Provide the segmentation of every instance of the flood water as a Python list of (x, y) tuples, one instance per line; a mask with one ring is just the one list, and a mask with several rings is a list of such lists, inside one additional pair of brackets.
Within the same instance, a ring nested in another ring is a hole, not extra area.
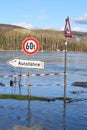
[[(70, 103), (57, 100), (57, 101), (48, 102), (40, 101), (23, 101), (7, 99), (0, 99), (0, 130), (6, 130), (10, 129), (16, 124), (30, 127), (38, 125), (43, 127), (44, 129), (45, 130), (87, 130), (87, 88), (78, 87), (72, 86), (72, 83), (77, 81), (82, 82), (86, 82), (87, 80), (87, 53), (71, 52), (67, 52), (67, 80), (66, 84), (67, 89), (66, 93), (67, 97), (73, 98), (74, 99), (78, 99), (77, 101), (71, 102)], [(1, 51), (0, 54), (0, 83), (4, 84), (5, 85), (0, 85), (0, 94), (18, 94), (27, 95), (28, 93), (28, 84), (30, 84), (30, 91), (31, 95), (35, 96), (50, 97), (63, 97), (64, 95), (64, 52), (57, 52), (38, 53), (35, 55), (31, 56), (27, 55), (20, 51)], [(40, 70), (20, 68), (15, 68), (9, 65), (8, 61), (15, 58), (17, 58), (31, 60), (37, 60), (44, 61), (45, 63), (45, 70)], [(15, 81), (13, 86), (10, 86), (10, 80)], [(31, 75), (30, 77), (26, 76), (29, 72)], [(21, 79), (19, 75), (19, 74), (22, 74)], [(55, 73), (59, 73), (56, 76)], [(11, 75), (17, 75), (15, 76), (9, 76)], [(21, 87), (19, 88), (19, 82)], [(73, 93), (74, 90), (77, 93)], [(40, 74), (39, 76), (36, 74)], [(46, 74), (48, 75), (43, 75)]]

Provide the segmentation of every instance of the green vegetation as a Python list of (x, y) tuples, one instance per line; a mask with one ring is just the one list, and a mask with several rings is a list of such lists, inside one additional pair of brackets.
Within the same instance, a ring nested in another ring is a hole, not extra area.
[[(64, 32), (53, 30), (31, 30), (16, 26), (1, 24), (0, 25), (0, 50), (21, 50), (22, 48), (22, 43), (25, 38), (30, 37), (34, 37), (38, 40), (39, 44), (39, 50), (48, 51), (56, 51), (58, 50), (63, 51), (64, 49), (65, 38), (63, 32), (64, 34)], [(68, 46), (67, 50), (70, 51), (83, 51), (87, 52), (87, 33), (77, 32), (73, 32), (73, 38), (68, 40)]]
[[(0, 94), (0, 99), (10, 99), (23, 100), (33, 100), (46, 101), (51, 102), (49, 101), (61, 100), (65, 100), (64, 97), (50, 98), (40, 97), (34, 96), (30, 96), (30, 97), (27, 95), (28, 96), (24, 95), (19, 95), (5, 94)], [(66, 100), (71, 100), (71, 98), (66, 98)]]

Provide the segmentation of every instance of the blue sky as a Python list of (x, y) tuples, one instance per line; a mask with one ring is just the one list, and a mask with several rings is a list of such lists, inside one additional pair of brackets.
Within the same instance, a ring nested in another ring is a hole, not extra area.
[(70, 19), (71, 29), (77, 31), (86, 31), (87, 33), (87, 0), (82, 1), (78, 0), (0, 0), (0, 23), (8, 24), (17, 25), (23, 26), (30, 29), (32, 28), (47, 29), (49, 28), (59, 30), (63, 29), (65, 25), (65, 20), (68, 15)]

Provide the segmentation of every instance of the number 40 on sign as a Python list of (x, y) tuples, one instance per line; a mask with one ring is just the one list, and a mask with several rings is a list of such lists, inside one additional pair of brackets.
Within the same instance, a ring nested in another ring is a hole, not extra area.
[(35, 38), (31, 37), (29, 38), (27, 38), (23, 41), (22, 46), (23, 51), (27, 54), (32, 55), (37, 53), (39, 48), (39, 44), (37, 40)]

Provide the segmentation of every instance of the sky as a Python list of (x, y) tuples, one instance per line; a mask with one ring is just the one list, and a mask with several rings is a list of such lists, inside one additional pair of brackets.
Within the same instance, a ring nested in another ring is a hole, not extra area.
[(60, 30), (64, 30), (65, 23), (65, 19), (69, 16), (71, 28), (72, 31), (78, 31), (87, 32), (87, 0), (0, 0), (0, 24), (8, 24), (21, 26), (30, 29), (51, 29)]

